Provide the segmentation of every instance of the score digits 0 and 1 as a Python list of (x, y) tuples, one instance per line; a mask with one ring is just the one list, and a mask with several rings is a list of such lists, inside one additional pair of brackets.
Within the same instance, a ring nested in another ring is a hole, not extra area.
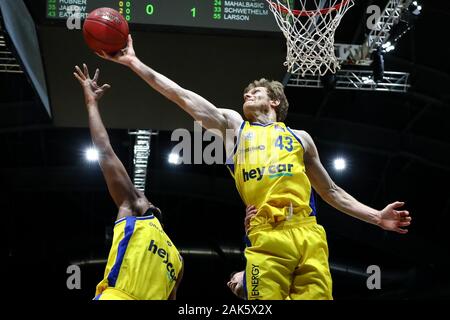
[[(155, 10), (155, 8), (154, 4), (150, 3), (149, 2), (146, 6), (146, 14), (150, 16), (154, 14)], [(193, 19), (194, 17), (195, 19), (197, 11), (196, 7), (192, 7), (190, 10), (190, 13)], [(213, 0), (216, 2), (221, 2), (221, 0)], [(129, 2), (128, 0), (127, 2)]]

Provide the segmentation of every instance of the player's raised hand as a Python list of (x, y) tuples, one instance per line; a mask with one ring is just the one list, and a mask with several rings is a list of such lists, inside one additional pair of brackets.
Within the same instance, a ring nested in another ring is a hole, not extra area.
[(108, 60), (112, 61), (128, 66), (130, 66), (131, 62), (136, 58), (136, 56), (133, 45), (133, 41), (130, 33), (128, 36), (127, 47), (118, 51), (115, 55), (111, 55), (103, 51), (100, 53), (96, 52), (97, 55), (102, 58)]
[(405, 210), (396, 210), (404, 205), (404, 202), (397, 201), (388, 205), (381, 211), (380, 216), (380, 220), (378, 224), (381, 228), (385, 230), (392, 231), (402, 234), (407, 234), (408, 230), (403, 228), (410, 226), (412, 218), (409, 215), (409, 211)]
[(75, 77), (79, 82), (83, 89), (85, 100), (86, 106), (94, 102), (98, 102), (98, 101), (110, 87), (110, 85), (106, 84), (99, 86), (97, 82), (99, 77), (100, 72), (97, 68), (93, 78), (91, 80), (89, 73), (87, 65), (83, 63), (83, 71), (77, 66), (75, 66), (75, 72), (73, 73)]

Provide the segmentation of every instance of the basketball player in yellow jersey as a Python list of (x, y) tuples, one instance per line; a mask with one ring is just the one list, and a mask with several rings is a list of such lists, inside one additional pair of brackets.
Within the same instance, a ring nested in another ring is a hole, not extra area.
[(99, 162), (107, 184), (110, 194), (118, 208), (117, 219), (115, 223), (113, 241), (109, 255), (103, 279), (97, 286), (95, 300), (157, 300), (174, 299), (183, 274), (183, 261), (177, 249), (163, 230), (160, 221), (162, 212), (148, 200), (143, 193), (135, 188), (128, 175), (122, 163), (117, 157), (110, 143), (108, 135), (101, 118), (98, 108), (98, 101), (110, 86), (106, 84), (102, 86), (98, 86), (99, 69), (91, 80), (86, 64), (83, 71), (76, 65), (74, 75), (81, 84), (89, 117), (89, 126), (93, 143), (99, 152)]
[(243, 113), (247, 121), (235, 110), (219, 108), (199, 95), (182, 87), (143, 63), (136, 56), (130, 35), (127, 47), (113, 56), (102, 52), (101, 57), (127, 66), (156, 90), (179, 106), (207, 129), (215, 129), (221, 132), (229, 159), (228, 164), (245, 205), (254, 205), (257, 211), (249, 226), (248, 236), (249, 242), (245, 252), (247, 262), (244, 279), (247, 299), (332, 299), (332, 286), (328, 260), (328, 250), (324, 228), (317, 224), (313, 189), (331, 206), (349, 215), (388, 230), (404, 234), (411, 220), (408, 211), (399, 209), (405, 203), (399, 202), (391, 203), (381, 210), (372, 209), (358, 201), (334, 183), (321, 163), (314, 141), (306, 131), (289, 129), (283, 122), (287, 116), (288, 103), (281, 83), (262, 79), (251, 83), (244, 91)]

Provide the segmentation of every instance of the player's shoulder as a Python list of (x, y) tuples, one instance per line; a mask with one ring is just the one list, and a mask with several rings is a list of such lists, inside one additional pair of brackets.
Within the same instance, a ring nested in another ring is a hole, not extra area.
[(313, 139), (312, 138), (310, 134), (306, 131), (305, 130), (291, 129), (291, 130), (296, 137), (300, 140), (300, 142), (305, 150), (305, 151), (309, 150), (309, 146), (314, 145)]
[(222, 113), (227, 120), (228, 124), (228, 128), (232, 128), (234, 129), (240, 127), (240, 126), (244, 120), (243, 119), (240, 113), (235, 110), (231, 109), (222, 108), (220, 109)]
[(304, 139), (305, 140), (312, 140), (312, 139), (310, 135), (308, 132), (304, 130), (294, 129), (291, 128), (291, 131), (300, 138)]

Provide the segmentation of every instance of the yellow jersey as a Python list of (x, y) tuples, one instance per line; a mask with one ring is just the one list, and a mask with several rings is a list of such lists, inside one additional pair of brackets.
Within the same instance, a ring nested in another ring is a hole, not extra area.
[(316, 214), (315, 208), (314, 193), (306, 173), (304, 162), (304, 149), (299, 137), (282, 122), (276, 122), (265, 124), (244, 121), (241, 126), (237, 138), (237, 142), (231, 156), (227, 161), (227, 165), (234, 179), (238, 192), (246, 205), (255, 205), (258, 211), (255, 217), (251, 222), (251, 226), (268, 223), (274, 223), (289, 219), (294, 215), (298, 218), (312, 216)]
[(115, 221), (113, 240), (106, 267), (103, 280), (96, 287), (96, 297), (101, 295), (106, 290), (110, 289), (129, 299), (144, 300), (164, 300), (168, 298), (175, 284), (182, 266), (182, 258), (175, 246), (163, 230), (159, 221), (152, 215), (139, 217), (129, 216)]

